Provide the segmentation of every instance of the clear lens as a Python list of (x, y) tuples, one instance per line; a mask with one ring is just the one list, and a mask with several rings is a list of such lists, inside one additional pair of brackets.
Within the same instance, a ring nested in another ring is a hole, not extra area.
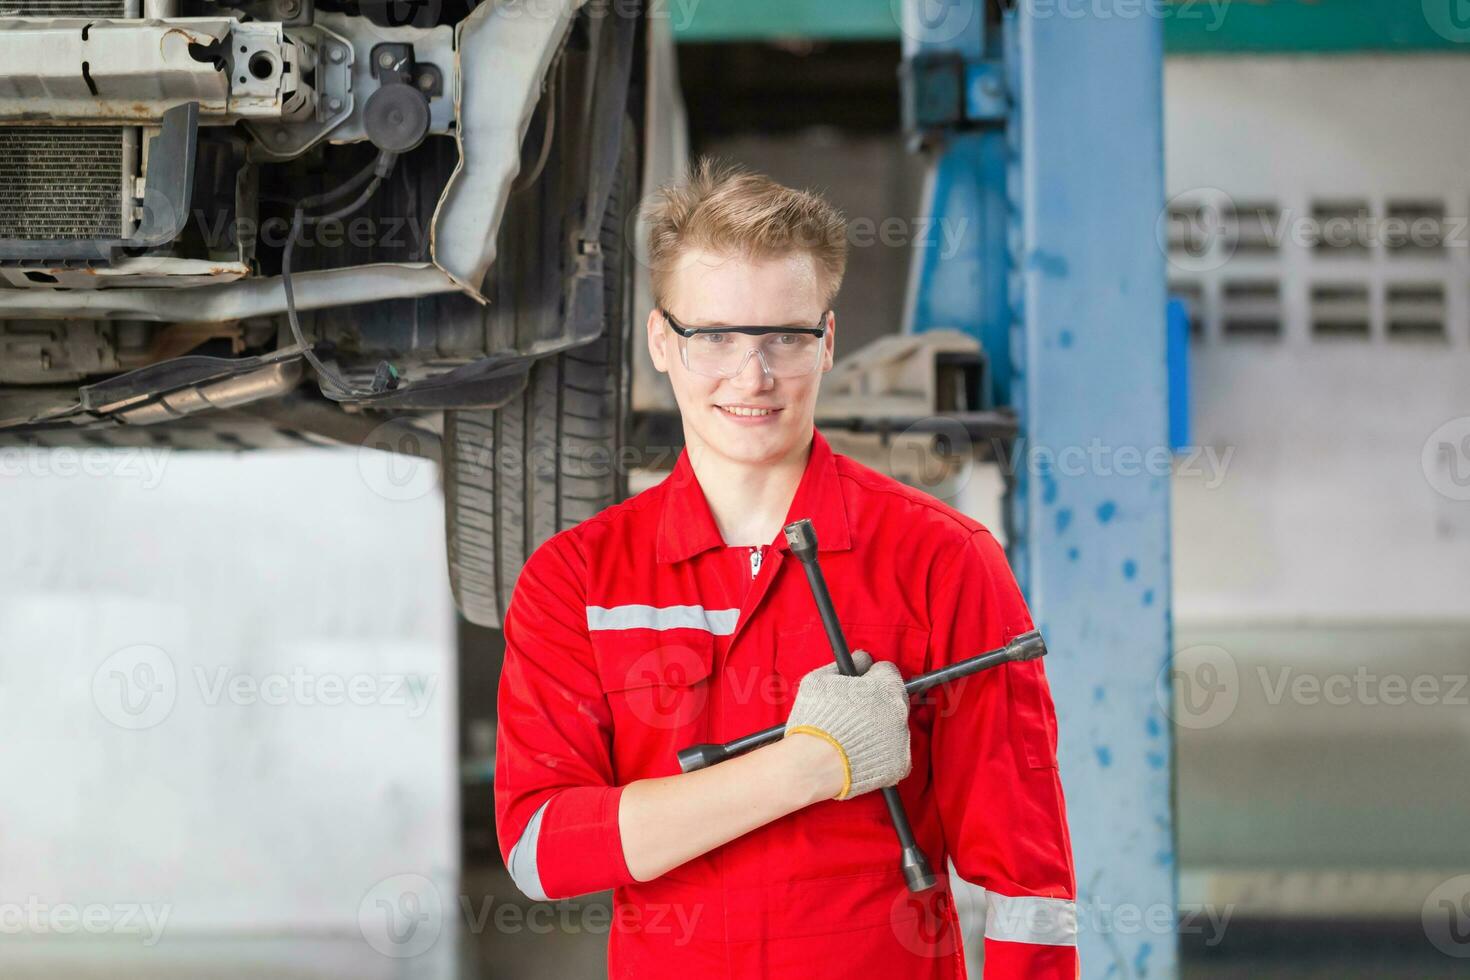
[(686, 364), (691, 372), (710, 377), (731, 378), (742, 370), (752, 348), (758, 349), (768, 371), (775, 377), (795, 377), (813, 373), (817, 368), (823, 338), (809, 334), (791, 333), (775, 333), (756, 336), (732, 332), (728, 333), (711, 332), (698, 334), (684, 339)]

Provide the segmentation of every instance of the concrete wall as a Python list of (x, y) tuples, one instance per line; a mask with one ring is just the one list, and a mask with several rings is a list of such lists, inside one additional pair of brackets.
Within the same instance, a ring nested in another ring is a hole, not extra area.
[(232, 455), (131, 450), (40, 453), (8, 449), (0, 457), (0, 621), (0, 908), (130, 904), (166, 917), (166, 938), (206, 933), (269, 934), (287, 931), (357, 936), (377, 910), (360, 913), (380, 880), (406, 872), (427, 876), (452, 896), (458, 864), (454, 625), (444, 566), (442, 506), (434, 467), (369, 451), (309, 450)]
[[(1315, 202), (1361, 198), (1381, 218), (1394, 200), (1423, 199), (1443, 202), (1452, 241), (1435, 256), (1407, 257), (1375, 244), (1359, 256), (1325, 256), (1287, 237), (1267, 253), (1218, 246), (1206, 255), (1172, 257), (1171, 281), (1202, 288), (1204, 331), (1192, 353), (1193, 441), (1230, 458), (1220, 474), (1180, 475), (1175, 486), (1176, 617), (1180, 620), (1470, 619), (1470, 442), (1470, 332), (1470, 237), (1462, 226), (1470, 207), (1470, 114), (1461, 95), (1470, 84), (1470, 59), (1445, 56), (1172, 58), (1166, 67), (1167, 179), (1171, 199), (1221, 194), (1238, 202), (1272, 201), (1280, 207), (1281, 229), (1310, 231)], [(1224, 336), (1225, 288), (1240, 281), (1279, 281), (1282, 334), (1276, 340)], [(1362, 339), (1325, 338), (1312, 334), (1311, 291), (1315, 284), (1360, 283), (1369, 289), (1370, 336)], [(1399, 340), (1388, 332), (1387, 290), (1399, 283), (1442, 285), (1446, 334), (1443, 340)]]
[[(1194, 454), (1177, 462), (1174, 479), (1175, 659), (1173, 670), (1181, 901), (1232, 907), (1236, 915), (1418, 921), (1470, 860), (1470, 845), (1456, 832), (1470, 803), (1465, 781), (1445, 777), (1469, 766), (1470, 564), (1470, 234), (1470, 129), (1462, 93), (1470, 86), (1470, 58), (1435, 56), (1170, 58), (1166, 68), (1167, 183), (1176, 212), (1202, 200), (1215, 220), (1229, 203), (1274, 207), (1274, 247), (1239, 247), (1238, 226), (1206, 220), (1194, 248), (1170, 251), (1173, 289), (1193, 294), (1199, 328), (1190, 361)], [(1415, 200), (1444, 208), (1444, 248), (1406, 251), (1387, 248), (1392, 209)], [(1362, 202), (1369, 214), (1363, 248), (1345, 254), (1312, 246), (1319, 207), (1334, 200)], [(1392, 294), (1406, 285), (1442, 294), (1427, 312), (1444, 327), (1438, 338), (1395, 333)], [(1362, 330), (1356, 336), (1325, 336), (1314, 292), (1325, 286), (1359, 289)], [(1241, 314), (1276, 324), (1276, 334), (1250, 336), (1226, 325)], [(1239, 300), (1240, 284), (1275, 284), (1275, 298)]]

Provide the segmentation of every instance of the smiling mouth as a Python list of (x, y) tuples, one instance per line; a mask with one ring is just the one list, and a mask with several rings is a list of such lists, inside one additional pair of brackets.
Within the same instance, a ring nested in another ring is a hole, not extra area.
[(739, 417), (758, 417), (769, 416), (781, 410), (776, 408), (760, 408), (740, 406), (734, 406), (716, 405), (722, 412)]

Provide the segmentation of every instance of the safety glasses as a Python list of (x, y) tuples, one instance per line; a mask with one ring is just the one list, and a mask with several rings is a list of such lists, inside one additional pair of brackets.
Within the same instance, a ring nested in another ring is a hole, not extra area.
[[(661, 314), (680, 339), (681, 359), (686, 369), (700, 376), (725, 379), (734, 378), (742, 372), (751, 356), (758, 357), (766, 375), (775, 378), (794, 378), (815, 373), (819, 369), (830, 310), (824, 312), (817, 326), (725, 326), (692, 328), (681, 325), (667, 310), (659, 309)], [(744, 337), (756, 338), (752, 343)]]

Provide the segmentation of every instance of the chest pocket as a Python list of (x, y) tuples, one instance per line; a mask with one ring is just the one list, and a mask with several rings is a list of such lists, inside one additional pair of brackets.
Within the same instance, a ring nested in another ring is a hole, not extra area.
[(699, 739), (706, 727), (714, 656), (714, 637), (706, 631), (691, 629), (658, 630), (631, 629), (623, 630), (595, 630), (590, 634), (601, 686), (613, 718), (613, 754), (620, 781), (678, 773), (676, 750)]

